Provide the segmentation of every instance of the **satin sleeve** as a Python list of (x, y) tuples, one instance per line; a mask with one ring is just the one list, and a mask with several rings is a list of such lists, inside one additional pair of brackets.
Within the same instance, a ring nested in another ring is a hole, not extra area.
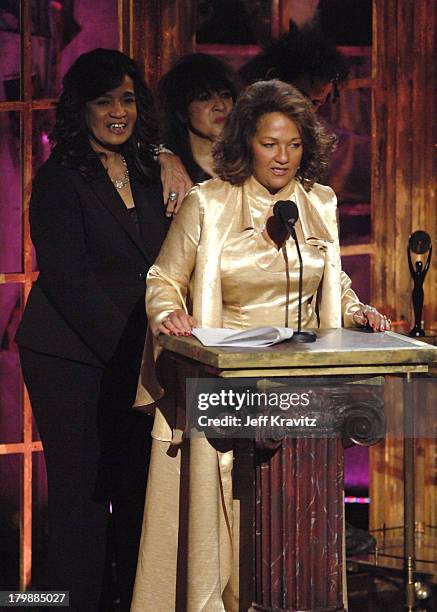
[(360, 327), (353, 319), (354, 313), (364, 306), (354, 291), (351, 286), (351, 279), (342, 269), (340, 278), (341, 286), (341, 306), (343, 322), (344, 327)]
[(203, 215), (201, 208), (201, 202), (196, 185), (190, 192), (185, 199), (181, 208), (172, 223), (169, 231), (154, 265), (150, 269), (147, 277), (146, 308), (149, 324), (154, 335), (158, 334), (158, 328), (162, 321), (168, 314), (177, 309), (182, 309), (188, 312), (186, 302), (189, 284), (195, 266), (196, 256), (201, 234), (201, 222)]
[(339, 239), (339, 232), (337, 210), (337, 198), (333, 190), (329, 188), (331, 206), (328, 207), (325, 218), (329, 225), (334, 241), (335, 250), (338, 254), (339, 262), (340, 281), (341, 301), (341, 308), (342, 322), (344, 327), (360, 327), (353, 319), (354, 313), (364, 306), (351, 286), (352, 282), (349, 276), (342, 270), (341, 263)]
[[(341, 308), (343, 327), (360, 327), (353, 319), (353, 316), (355, 312), (364, 306), (359, 299), (352, 287), (352, 282), (347, 273), (342, 270), (341, 263), (341, 256), (340, 259), (340, 276), (341, 298)], [(337, 199), (335, 196), (335, 206), (334, 210), (335, 226), (335, 240), (338, 246), (338, 251), (340, 254), (339, 233), (337, 211)]]

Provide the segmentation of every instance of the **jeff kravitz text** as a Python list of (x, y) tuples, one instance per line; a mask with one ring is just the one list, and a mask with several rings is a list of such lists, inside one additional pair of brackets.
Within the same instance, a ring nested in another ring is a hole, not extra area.
[(209, 417), (205, 415), (198, 416), (198, 424), (202, 427), (295, 427), (300, 428), (313, 427), (317, 427), (317, 418), (305, 416), (295, 417), (288, 417), (275, 414), (263, 414), (255, 417), (248, 415), (243, 419), (233, 415), (226, 414), (220, 417)]
[(203, 431), (207, 436), (216, 437), (258, 437), (260, 429), (270, 433), (274, 430), (282, 435), (301, 435), (307, 432), (314, 432), (318, 425), (319, 412), (311, 409), (312, 391), (294, 390), (289, 391), (284, 388), (261, 391), (257, 388), (247, 389), (217, 388), (208, 392), (197, 392), (194, 400), (191, 404), (189, 423), (193, 431)]

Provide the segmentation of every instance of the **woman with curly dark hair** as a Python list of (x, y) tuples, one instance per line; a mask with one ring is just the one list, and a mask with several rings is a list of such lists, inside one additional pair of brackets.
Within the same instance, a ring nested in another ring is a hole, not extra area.
[(175, 153), (179, 156), (192, 180), (197, 183), (215, 176), (213, 165), (212, 149), (224, 126), (237, 96), (236, 78), (231, 68), (218, 58), (201, 53), (195, 53), (181, 57), (161, 79), (158, 86), (158, 99), (162, 113), (162, 122), (163, 130), (161, 140)]
[[(274, 204), (280, 200), (294, 200), (300, 212), (296, 228), (304, 264), (302, 310), (302, 328), (330, 328), (370, 324), (375, 331), (389, 330), (389, 321), (374, 309), (361, 303), (351, 288), (350, 279), (341, 270), (336, 213), (336, 199), (333, 190), (316, 182), (326, 163), (335, 142), (318, 121), (309, 102), (295, 88), (280, 81), (273, 80), (253, 84), (240, 95), (215, 150), (217, 178), (204, 182), (191, 190), (166, 239), (156, 262), (149, 271), (146, 305), (151, 331), (155, 335), (190, 335), (193, 327), (227, 328), (241, 330), (268, 325), (297, 328), (299, 268), (295, 243), (273, 214)], [(239, 582), (231, 577), (235, 567), (233, 533), (238, 521), (232, 515), (232, 451), (221, 453), (205, 438), (196, 437), (183, 447), (189, 458), (189, 490), (186, 498), (179, 453), (173, 451), (178, 439), (171, 429), (177, 421), (169, 392), (166, 407), (157, 412), (152, 433), (153, 443), (141, 546), (132, 610), (176, 610), (176, 596), (186, 592), (186, 611), (191, 612), (202, 609), (206, 600), (210, 610), (235, 610), (238, 596), (232, 589)], [(151, 361), (144, 361), (150, 367), (137, 396), (137, 404), (151, 403), (165, 394), (151, 377)], [(188, 549), (178, 551), (177, 530), (173, 527), (188, 514), (188, 532), (179, 541), (188, 543)], [(178, 554), (187, 558), (187, 571), (178, 573)], [(177, 581), (186, 579), (188, 583), (177, 585)]]
[[(156, 123), (152, 97), (133, 60), (115, 50), (97, 49), (80, 56), (65, 75), (52, 138), (55, 146), (49, 160), (40, 168), (34, 180), (30, 208), (31, 234), (41, 272), (31, 291), (17, 338), (24, 378), (44, 448), (48, 479), (49, 519), (48, 572), (44, 588), (70, 591), (70, 608), (78, 612), (111, 610), (110, 587), (103, 588), (104, 574), (110, 575), (111, 555), (115, 548), (122, 610), (129, 610), (138, 546), (150, 444), (150, 417), (130, 411), (135, 392), (146, 328), (144, 301), (146, 273), (156, 257), (168, 227), (158, 169), (148, 145), (154, 141)], [(106, 539), (110, 530), (113, 536), (109, 547)]]

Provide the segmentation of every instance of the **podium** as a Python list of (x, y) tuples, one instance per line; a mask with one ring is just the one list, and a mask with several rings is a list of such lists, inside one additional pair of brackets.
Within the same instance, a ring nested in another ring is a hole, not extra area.
[[(239, 439), (235, 445), (234, 484), (235, 494), (241, 501), (239, 555), (240, 611), (287, 612), (331, 612), (345, 610), (343, 561), (344, 557), (343, 526), (343, 440), (341, 435), (320, 437), (286, 437), (278, 444), (258, 444), (252, 440)], [(407, 384), (414, 374), (426, 374), (432, 364), (437, 363), (437, 349), (416, 340), (390, 332), (374, 334), (355, 329), (318, 330), (318, 341), (310, 345), (287, 342), (264, 349), (252, 349), (205, 347), (193, 338), (161, 336), (160, 343), (177, 364), (197, 363), (201, 365), (201, 376), (228, 379), (255, 379), (273, 382), (285, 379), (288, 385), (297, 386), (303, 381), (325, 379), (328, 383), (338, 377), (347, 377), (351, 381), (368, 381), (377, 377), (400, 376), (405, 378), (404, 407), (405, 448), (404, 459), (405, 487), (405, 571), (407, 606), (412, 609), (414, 602), (414, 507), (413, 503), (414, 471), (412, 448), (411, 395)], [(344, 427), (349, 407), (343, 400), (339, 416), (335, 402), (325, 404), (332, 414), (332, 421), (340, 420)]]

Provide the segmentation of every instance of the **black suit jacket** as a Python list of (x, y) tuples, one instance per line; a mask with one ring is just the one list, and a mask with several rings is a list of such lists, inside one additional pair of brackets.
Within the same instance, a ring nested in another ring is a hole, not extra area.
[(31, 236), (36, 250), (40, 273), (37, 281), (32, 288), (16, 338), (18, 344), (36, 351), (98, 366), (106, 365), (117, 353), (129, 359), (131, 343), (139, 346), (143, 340), (146, 323), (144, 304), (145, 279), (149, 268), (156, 258), (168, 227), (163, 204), (161, 183), (151, 182), (142, 176), (128, 160), (132, 191), (139, 221), (140, 234), (122, 200), (100, 162), (96, 161), (97, 174), (86, 178), (78, 169), (62, 167), (53, 153), (51, 157), (40, 169), (34, 182), (30, 207)]

